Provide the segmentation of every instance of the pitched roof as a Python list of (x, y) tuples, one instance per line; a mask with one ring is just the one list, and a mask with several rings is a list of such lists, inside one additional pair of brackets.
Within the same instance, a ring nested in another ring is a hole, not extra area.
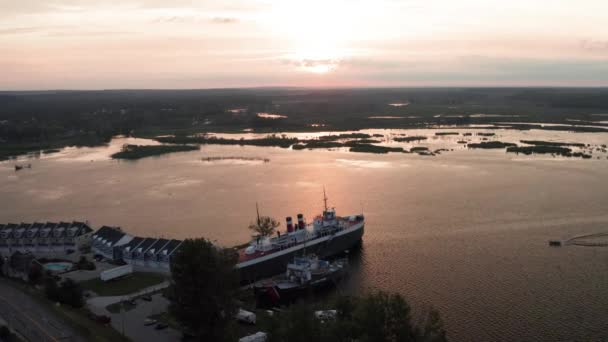
[(167, 250), (166, 254), (169, 255), (173, 253), (176, 248), (180, 245), (182, 241), (173, 239), (163, 248), (158, 252), (165, 254), (163, 252), (163, 251)]
[(130, 242), (125, 245), (121, 246), (124, 248), (130, 248), (130, 252), (131, 251), (135, 250), (138, 245), (142, 242), (143, 242), (144, 238), (140, 237), (134, 237)]
[(37, 229), (41, 228), (46, 224), (39, 222), (35, 222), (31, 225), (30, 229)]
[(154, 253), (157, 253), (170, 241), (166, 239), (158, 239), (151, 247), (150, 245), (149, 251), (155, 250), (154, 251)]
[(50, 229), (48, 228), (52, 229), (58, 225), (57, 223), (51, 222), (46, 222), (46, 223), (43, 228), (46, 229)]
[(22, 222), (17, 228), (18, 229), (26, 229), (30, 227), (31, 225), (30, 223), (26, 223)]
[(95, 232), (94, 237), (100, 237), (108, 242), (110, 242), (114, 244), (120, 240), (125, 234), (119, 227), (102, 226), (100, 229)]
[(93, 230), (87, 223), (83, 223), (83, 225), (81, 227), (81, 234), (86, 234), (92, 232)]
[(145, 238), (145, 240), (136, 248), (140, 249), (140, 247), (142, 252), (145, 252), (158, 240), (154, 238)]
[(60, 222), (56, 228), (62, 228), (67, 229), (70, 225), (70, 223), (68, 222)]

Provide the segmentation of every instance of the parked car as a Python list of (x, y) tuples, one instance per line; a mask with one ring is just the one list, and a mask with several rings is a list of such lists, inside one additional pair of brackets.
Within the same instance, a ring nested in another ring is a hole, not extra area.
[(158, 323), (157, 320), (153, 319), (148, 319), (144, 320), (144, 326), (149, 326), (154, 325)]
[(111, 321), (111, 317), (104, 315), (97, 315), (91, 312), (88, 315), (89, 318), (94, 321), (101, 324), (109, 324)]
[(168, 324), (160, 322), (156, 324), (155, 329), (158, 330), (162, 330), (168, 328)]
[(337, 310), (322, 310), (318, 311), (314, 311), (316, 312), (314, 313), (316, 318), (322, 321), (325, 321), (333, 319), (337, 316)]

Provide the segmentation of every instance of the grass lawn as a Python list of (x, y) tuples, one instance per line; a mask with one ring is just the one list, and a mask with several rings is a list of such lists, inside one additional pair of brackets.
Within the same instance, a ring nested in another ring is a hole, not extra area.
[(118, 303), (111, 304), (107, 306), (106, 307), (106, 308), (109, 312), (114, 314), (122, 312), (121, 311), (121, 307), (126, 312), (127, 312), (133, 309), (137, 306), (136, 304), (132, 304), (128, 302), (120, 302)]
[(130, 294), (151, 286), (159, 284), (166, 280), (166, 276), (157, 273), (143, 272), (136, 272), (131, 275), (122, 278), (105, 282), (98, 278), (81, 282), (80, 284), (85, 290), (89, 290), (94, 292), (101, 296), (117, 296)]

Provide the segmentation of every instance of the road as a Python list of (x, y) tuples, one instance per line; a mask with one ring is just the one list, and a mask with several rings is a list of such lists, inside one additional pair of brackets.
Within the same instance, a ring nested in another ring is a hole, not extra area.
[(30, 341), (53, 342), (62, 341), (87, 341), (78, 335), (67, 325), (46, 308), (24, 293), (10, 284), (7, 284), (6, 280), (0, 279), (0, 317), (7, 321), (10, 326), (24, 336)]

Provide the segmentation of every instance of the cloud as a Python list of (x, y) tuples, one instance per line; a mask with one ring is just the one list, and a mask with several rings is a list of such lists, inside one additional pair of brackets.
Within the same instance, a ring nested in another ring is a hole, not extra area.
[(168, 23), (191, 24), (197, 24), (201, 23), (208, 22), (219, 24), (230, 24), (238, 22), (238, 19), (234, 17), (227, 17), (219, 16), (208, 18), (210, 17), (199, 15), (183, 15), (179, 16), (165, 16), (159, 17), (153, 20), (154, 23)]
[(7, 35), (19, 35), (26, 34), (43, 33), (47, 33), (51, 32), (55, 30), (65, 30), (71, 27), (65, 25), (63, 26), (42, 26), (20, 27), (14, 27), (4, 28), (0, 29), (0, 36)]
[(233, 17), (213, 17), (211, 20), (213, 23), (226, 24), (234, 23), (238, 22), (238, 19)]
[(10, 28), (0, 29), (0, 35), (11, 35), (26, 34), (39, 32), (43, 29), (39, 27), (17, 27), (15, 28)]
[(608, 51), (608, 40), (602, 40), (584, 39), (586, 40), (582, 40), (580, 44), (583, 49), (593, 51)]

